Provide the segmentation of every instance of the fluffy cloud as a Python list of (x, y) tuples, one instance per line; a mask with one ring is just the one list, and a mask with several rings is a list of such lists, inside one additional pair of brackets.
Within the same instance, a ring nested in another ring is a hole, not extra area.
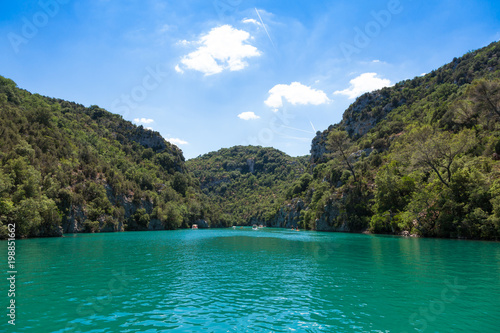
[(244, 112), (240, 114), (237, 116), (241, 119), (246, 120), (253, 120), (261, 118), (253, 112)]
[(187, 145), (188, 143), (187, 141), (177, 138), (166, 138), (167, 141), (173, 144), (178, 145)]
[(334, 92), (335, 95), (343, 95), (348, 96), (349, 99), (353, 99), (367, 92), (373, 91), (391, 85), (390, 80), (386, 79), (377, 78), (377, 73), (364, 73), (355, 78), (350, 81), (350, 87), (346, 89), (339, 91)]
[(154, 120), (153, 119), (141, 118), (136, 118), (132, 121), (135, 123), (140, 124), (150, 124), (154, 122)]
[(265, 103), (268, 106), (275, 109), (283, 106), (282, 99), (284, 98), (293, 105), (299, 104), (304, 105), (310, 104), (315, 105), (324, 104), (330, 102), (326, 94), (321, 90), (317, 90), (297, 82), (294, 82), (289, 85), (283, 84), (275, 85), (269, 92), (269, 96)]
[[(252, 57), (260, 56), (261, 54), (257, 48), (246, 43), (250, 38), (250, 34), (245, 31), (236, 29), (229, 25), (224, 25), (213, 29), (207, 34), (202, 36), (195, 44), (200, 45), (197, 49), (185, 56), (181, 60), (181, 64), (184, 69), (190, 69), (199, 71), (207, 75), (211, 75), (219, 73), (227, 69), (231, 71), (238, 71), (248, 66), (246, 59)], [(175, 69), (181, 73), (183, 68), (179, 67)]]

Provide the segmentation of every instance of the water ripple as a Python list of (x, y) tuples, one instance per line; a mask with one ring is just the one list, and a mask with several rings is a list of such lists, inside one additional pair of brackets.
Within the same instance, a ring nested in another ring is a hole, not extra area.
[[(420, 332), (425, 323), (427, 331), (469, 331), (496, 332), (500, 316), (500, 248), (498, 243), (398, 238), (394, 237), (292, 231), (273, 229), (254, 231), (246, 229), (211, 230), (81, 235), (59, 239), (43, 239), (19, 241), (18, 261), (24, 272), (18, 279), (20, 331), (61, 332), (81, 331), (90, 332), (359, 332)], [(453, 296), (453, 301), (442, 301), (444, 291)], [(432, 314), (426, 317), (420, 311)]]

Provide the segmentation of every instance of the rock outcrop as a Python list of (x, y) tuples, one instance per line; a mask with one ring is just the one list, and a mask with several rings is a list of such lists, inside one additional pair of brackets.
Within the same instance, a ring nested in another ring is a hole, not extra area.
[(338, 219), (340, 212), (337, 205), (335, 201), (332, 200), (325, 205), (323, 209), (323, 213), (321, 214), (320, 218), (316, 219), (315, 224), (315, 230), (320, 231), (329, 231), (346, 232), (350, 231), (350, 230), (346, 223), (342, 221), (339, 225)]
[[(146, 200), (134, 201), (133, 195), (124, 195), (114, 196), (112, 187), (105, 183), (106, 195), (111, 204), (115, 207), (121, 207), (116, 209), (121, 209), (123, 213), (121, 217), (117, 219), (111, 216), (107, 215), (100, 216), (97, 220), (98, 224), (96, 232), (111, 232), (124, 231), (125, 228), (124, 221), (130, 221), (133, 214), (139, 209), (145, 209), (147, 214), (153, 213), (153, 202)], [(88, 217), (88, 213), (85, 205), (71, 205), (68, 210), (67, 214), (63, 218), (61, 230), (64, 234), (71, 233), (76, 233), (87, 232), (85, 222), (91, 222)], [(134, 222), (129, 226), (131, 230), (164, 230), (164, 226), (161, 221), (152, 219), (147, 227), (135, 226)]]
[(312, 164), (315, 164), (323, 162), (326, 160), (326, 155), (333, 152), (327, 149), (327, 142), (328, 134), (333, 127), (331, 125), (328, 129), (322, 132), (318, 131), (312, 141), (311, 148), (310, 152), (311, 154), (310, 160)]
[(158, 219), (151, 219), (148, 225), (148, 230), (153, 231), (161, 230), (165, 230), (165, 227), (162, 221)]
[(73, 205), (70, 209), (68, 215), (63, 219), (62, 226), (63, 230), (65, 234), (72, 233), (76, 233), (83, 232), (84, 230), (83, 224), (86, 219), (86, 215), (81, 205)]
[(248, 158), (247, 161), (247, 163), (249, 170), (250, 173), (254, 173), (255, 169), (255, 159), (253, 158)]
[(326, 161), (326, 155), (333, 152), (327, 149), (327, 141), (328, 135), (333, 128), (341, 128), (348, 132), (351, 137), (359, 137), (365, 135), (383, 119), (395, 108), (407, 103), (404, 99), (399, 100), (390, 100), (388, 90), (383, 89), (362, 95), (344, 112), (342, 121), (336, 126), (331, 126), (326, 130), (322, 132), (318, 131), (313, 139), (311, 147), (311, 163), (315, 164)]
[(293, 199), (292, 203), (288, 204), (280, 209), (274, 218), (271, 222), (271, 226), (274, 227), (290, 228), (294, 227), (295, 228), (299, 226), (300, 218), (300, 214), (301, 210), (303, 210), (305, 206), (304, 202), (300, 199)]
[(142, 146), (146, 148), (150, 148), (156, 151), (162, 151), (166, 149), (168, 144), (162, 136), (157, 132), (145, 129), (141, 126), (134, 128), (133, 133), (128, 139), (138, 143)]
[[(315, 220), (313, 225), (311, 226), (313, 230), (319, 231), (340, 232), (358, 232), (361, 230), (353, 230), (346, 221), (339, 219), (340, 214), (339, 201), (344, 199), (330, 199), (323, 208), (323, 211), (320, 217)], [(300, 219), (301, 211), (310, 209), (306, 205), (303, 200), (299, 198), (294, 198), (292, 202), (280, 208), (275, 217), (271, 222), (270, 226), (281, 228), (303, 227), (300, 223)], [(259, 221), (251, 221), (255, 224), (259, 224)]]

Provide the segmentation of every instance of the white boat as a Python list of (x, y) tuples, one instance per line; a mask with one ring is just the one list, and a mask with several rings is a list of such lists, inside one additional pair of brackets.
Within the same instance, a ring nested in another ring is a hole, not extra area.
[(232, 226), (233, 229), (236, 229), (236, 226)]
[(193, 230), (198, 229), (198, 225), (197, 224), (193, 224), (192, 227)]

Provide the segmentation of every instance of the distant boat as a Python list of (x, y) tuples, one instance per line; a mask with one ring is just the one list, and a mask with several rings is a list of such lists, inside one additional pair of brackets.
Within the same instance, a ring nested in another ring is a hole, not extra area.
[(261, 224), (260, 223), (259, 228), (263, 228), (265, 227)]
[(192, 227), (193, 231), (195, 229), (198, 229), (198, 225), (197, 224), (193, 224)]
[(257, 225), (254, 224), (252, 227), (252, 230), (258, 230), (259, 229)]
[(231, 227), (234, 229), (236, 229), (236, 226)]

